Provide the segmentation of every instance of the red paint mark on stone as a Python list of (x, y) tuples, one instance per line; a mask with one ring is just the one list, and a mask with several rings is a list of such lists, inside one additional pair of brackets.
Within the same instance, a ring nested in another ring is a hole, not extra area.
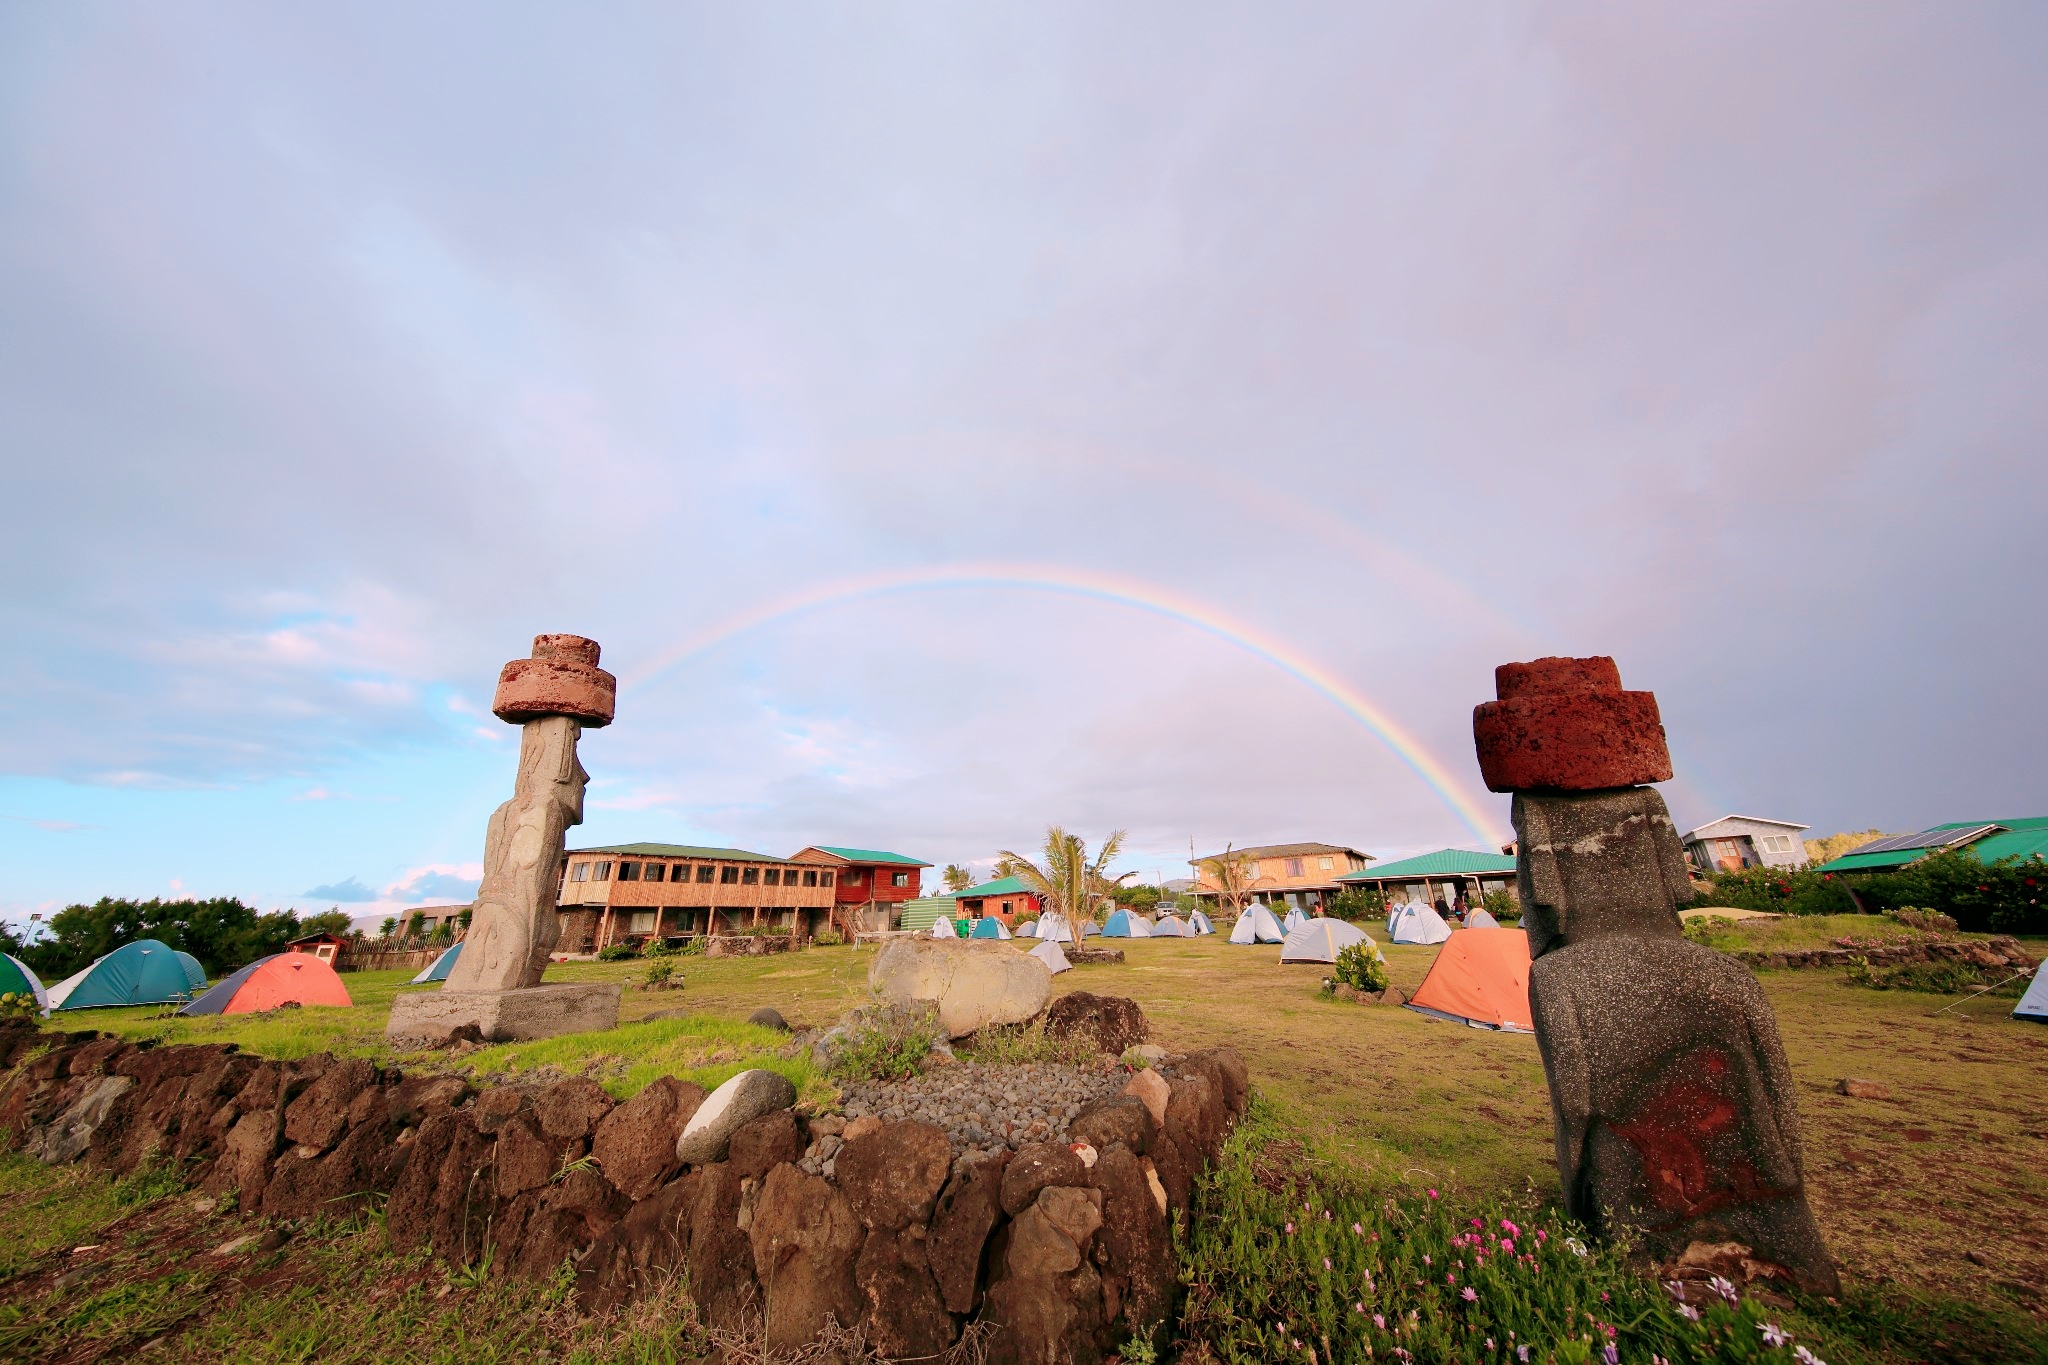
[(1675, 1074), (1642, 1105), (1630, 1120), (1609, 1125), (1636, 1151), (1650, 1198), (1656, 1209), (1694, 1218), (1728, 1205), (1781, 1196), (1792, 1192), (1768, 1186), (1742, 1155), (1722, 1152), (1725, 1138), (1739, 1138), (1739, 1105), (1716, 1085), (1732, 1073), (1727, 1059), (1716, 1051), (1703, 1050), (1674, 1068)]

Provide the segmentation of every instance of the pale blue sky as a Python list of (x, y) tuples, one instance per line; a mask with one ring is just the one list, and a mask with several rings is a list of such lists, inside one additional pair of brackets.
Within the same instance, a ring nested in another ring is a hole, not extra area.
[[(1244, 622), (1371, 698), (1476, 790), (1468, 717), (1502, 660), (1603, 652), (1661, 699), (1681, 774), (1668, 793), (1682, 823), (1739, 811), (1836, 829), (2048, 812), (2039, 725), (2048, 416), (2048, 87), (2040, 6), (668, 6), (72, 4), (0, 11), (0, 623), (0, 915), (105, 895), (234, 894), (268, 907), (360, 887), (358, 909), (458, 894), (512, 769), (511, 731), (485, 714), (495, 670), (541, 630), (591, 634), (623, 674), (726, 616), (848, 577), (991, 560), (1121, 577)], [(582, 840), (881, 845), (942, 863), (1032, 844), (1046, 823), (1132, 830), (1132, 867), (1177, 876), (1188, 848), (1311, 838), (1391, 856), (1473, 840), (1463, 823), (1369, 732), (1270, 662), (1156, 613), (1013, 587), (865, 596), (748, 630), (630, 692), (584, 753), (595, 784)]]

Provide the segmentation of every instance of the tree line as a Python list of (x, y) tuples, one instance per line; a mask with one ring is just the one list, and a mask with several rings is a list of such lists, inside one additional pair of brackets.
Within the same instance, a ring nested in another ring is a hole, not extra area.
[(51, 918), (48, 935), (29, 940), (0, 924), (0, 950), (22, 959), (46, 982), (58, 981), (83, 969), (100, 957), (132, 941), (152, 938), (198, 959), (211, 977), (218, 977), (265, 956), (279, 952), (293, 939), (320, 932), (346, 934), (350, 916), (338, 909), (303, 918), (288, 910), (262, 913), (232, 897), (203, 900), (137, 900), (102, 897), (96, 904), (73, 904)]

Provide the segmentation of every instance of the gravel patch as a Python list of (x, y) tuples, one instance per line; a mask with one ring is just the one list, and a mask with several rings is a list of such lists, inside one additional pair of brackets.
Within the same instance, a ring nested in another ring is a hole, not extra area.
[(957, 1148), (977, 1153), (1013, 1148), (1059, 1136), (1087, 1103), (1120, 1090), (1129, 1077), (1121, 1067), (1090, 1069), (1050, 1064), (990, 1065), (969, 1062), (940, 1066), (906, 1082), (858, 1082), (843, 1088), (843, 1111), (848, 1120), (870, 1115), (886, 1120), (919, 1120), (942, 1128)]

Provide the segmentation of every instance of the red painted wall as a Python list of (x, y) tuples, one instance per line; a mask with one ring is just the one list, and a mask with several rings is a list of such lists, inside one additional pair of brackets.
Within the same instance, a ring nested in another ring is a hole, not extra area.
[[(882, 903), (897, 903), (917, 898), (921, 895), (921, 869), (897, 864), (852, 864), (838, 867), (836, 881), (836, 902), (842, 904), (864, 904), (871, 900)], [(908, 884), (902, 887), (890, 886), (890, 876), (897, 872), (908, 872)]]

